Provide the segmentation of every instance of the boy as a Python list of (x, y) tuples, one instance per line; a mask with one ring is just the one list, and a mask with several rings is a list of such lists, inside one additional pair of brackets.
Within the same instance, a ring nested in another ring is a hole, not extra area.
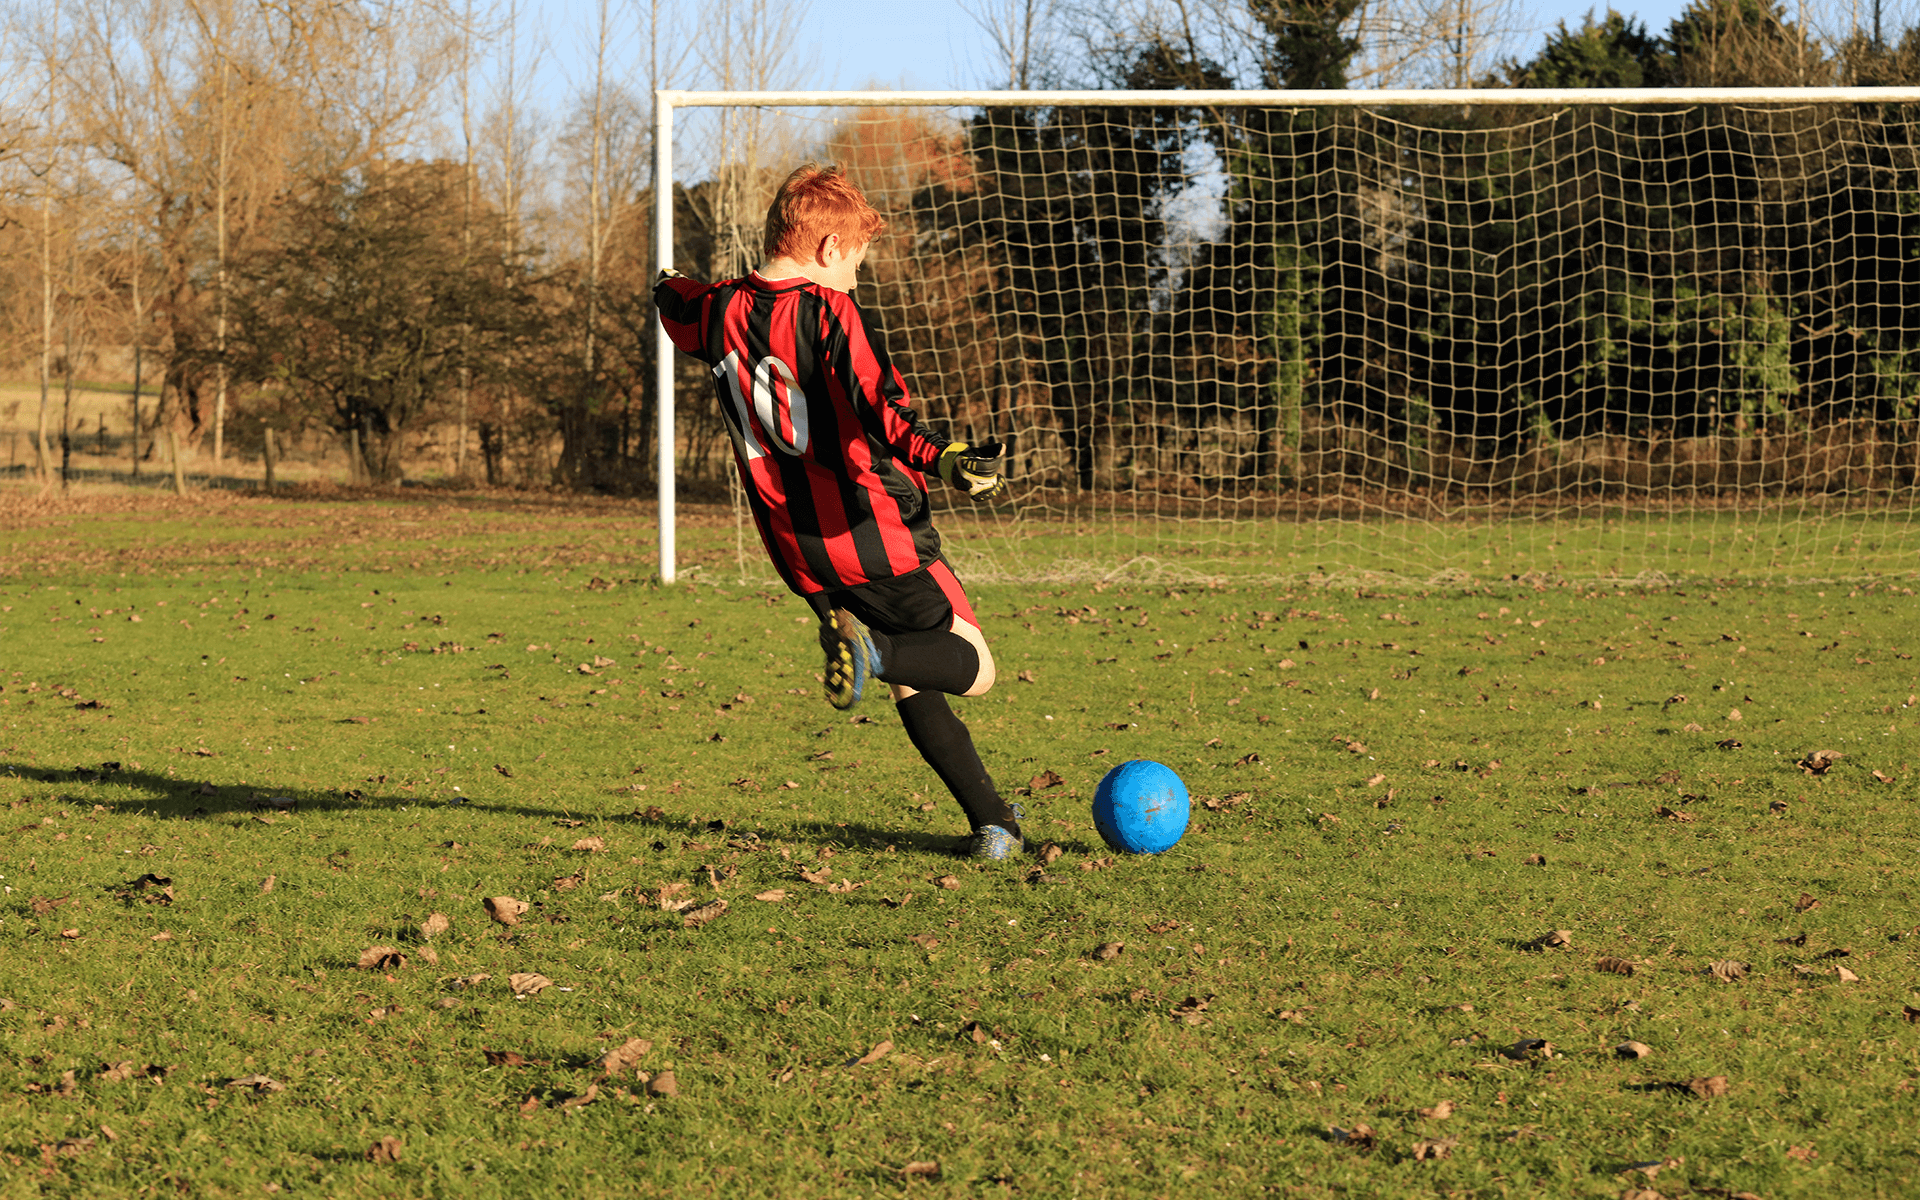
[(972, 829), (964, 853), (979, 859), (1005, 859), (1024, 848), (1017, 812), (1000, 797), (946, 695), (981, 696), (995, 682), (994, 662), (965, 594), (940, 552), (922, 472), (931, 470), (976, 500), (1004, 493), (999, 443), (968, 445), (931, 430), (909, 407), (905, 385), (868, 318), (851, 296), (865, 251), (885, 222), (840, 169), (807, 164), (784, 181), (766, 215), (762, 265), (745, 278), (704, 285), (665, 269), (653, 297), (675, 346), (710, 365), (752, 514), (774, 565), (790, 588), (807, 600), (820, 622), (827, 699), (838, 709), (858, 703), (870, 678), (888, 683), (909, 739), (962, 806)]

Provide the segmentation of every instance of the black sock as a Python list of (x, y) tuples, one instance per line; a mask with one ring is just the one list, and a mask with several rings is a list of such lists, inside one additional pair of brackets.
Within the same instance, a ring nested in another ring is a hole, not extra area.
[(976, 830), (986, 825), (997, 825), (1020, 837), (1019, 826), (1008, 804), (1000, 797), (977, 752), (967, 728), (953, 712), (944, 693), (924, 690), (898, 702), (897, 709), (910, 740), (965, 810), (971, 828)]
[(884, 666), (878, 677), (885, 682), (913, 688), (917, 691), (934, 691), (957, 695), (966, 693), (978, 679), (980, 665), (978, 650), (966, 639), (947, 630), (890, 635), (868, 630)]

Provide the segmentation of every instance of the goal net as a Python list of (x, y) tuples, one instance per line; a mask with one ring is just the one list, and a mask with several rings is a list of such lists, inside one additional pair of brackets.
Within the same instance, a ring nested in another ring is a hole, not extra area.
[[(888, 218), (855, 295), (874, 316), (922, 414), (961, 437), (1011, 440), (1013, 498), (984, 510), (937, 488), (950, 555), (970, 579), (1410, 581), (1904, 578), (1920, 568), (1920, 93), (1831, 89), (1817, 92), (1007, 93), (964, 96), (662, 94), (666, 125), (682, 107), (675, 227), (660, 237), (681, 268), (721, 278), (751, 269), (768, 195), (796, 160), (839, 161)], [(673, 427), (682, 479), (731, 475), (704, 373), (681, 366)]]

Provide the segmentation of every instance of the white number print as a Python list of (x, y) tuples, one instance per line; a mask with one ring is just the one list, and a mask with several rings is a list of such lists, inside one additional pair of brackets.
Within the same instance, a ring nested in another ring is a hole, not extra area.
[(809, 444), (809, 431), (805, 392), (801, 391), (792, 368), (783, 359), (770, 355), (762, 358), (753, 370), (751, 411), (741, 391), (739, 351), (730, 352), (713, 370), (731, 402), (740, 432), (742, 449), (749, 460), (761, 457), (773, 449), (795, 456), (806, 454)]

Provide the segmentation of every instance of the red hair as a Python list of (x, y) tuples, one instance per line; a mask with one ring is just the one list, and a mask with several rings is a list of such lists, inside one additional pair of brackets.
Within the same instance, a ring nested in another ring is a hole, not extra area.
[(843, 167), (807, 163), (794, 170), (781, 185), (767, 213), (762, 249), (766, 262), (782, 257), (811, 262), (828, 236), (838, 234), (843, 250), (849, 251), (870, 242), (885, 226), (885, 219), (870, 205), (859, 188), (846, 177)]

